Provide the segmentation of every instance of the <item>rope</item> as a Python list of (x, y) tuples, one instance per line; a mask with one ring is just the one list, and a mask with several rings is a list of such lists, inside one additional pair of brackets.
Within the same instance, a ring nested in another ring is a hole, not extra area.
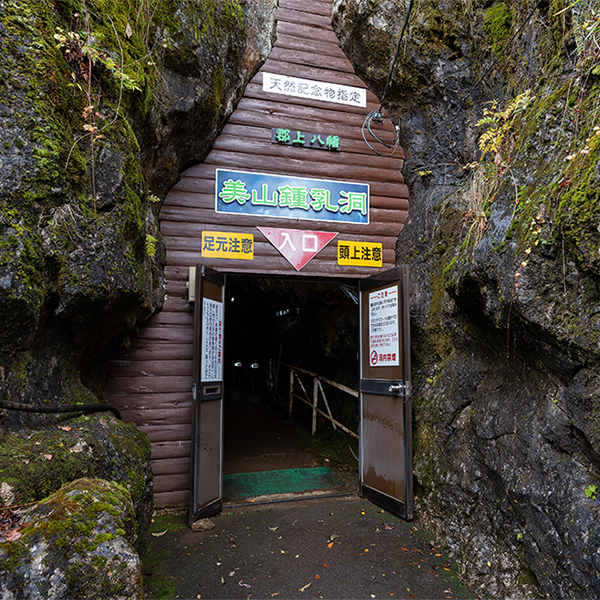
[(403, 26), (399, 37), (395, 54), (387, 79), (385, 88), (382, 96), (379, 110), (382, 110), (383, 105), (388, 89), (399, 53), (401, 45), (402, 40), (407, 26), (414, 3), (414, 0), (410, 0), (409, 6), (407, 12)]

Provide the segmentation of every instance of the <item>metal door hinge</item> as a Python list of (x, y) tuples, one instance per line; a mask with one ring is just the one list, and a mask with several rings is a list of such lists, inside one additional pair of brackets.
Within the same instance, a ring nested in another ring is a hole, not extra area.
[(195, 402), (197, 398), (197, 385), (194, 383), (192, 387), (192, 398)]

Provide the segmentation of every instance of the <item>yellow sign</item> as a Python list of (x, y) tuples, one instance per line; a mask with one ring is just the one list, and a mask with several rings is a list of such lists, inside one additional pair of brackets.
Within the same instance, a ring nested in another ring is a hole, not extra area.
[(383, 247), (381, 243), (376, 243), (352, 241), (338, 241), (338, 265), (377, 267), (383, 267)]
[(254, 256), (254, 234), (242, 233), (216, 232), (212, 231), (202, 231), (202, 248), (201, 253), (202, 257), (211, 258), (239, 259), (248, 260), (253, 260)]

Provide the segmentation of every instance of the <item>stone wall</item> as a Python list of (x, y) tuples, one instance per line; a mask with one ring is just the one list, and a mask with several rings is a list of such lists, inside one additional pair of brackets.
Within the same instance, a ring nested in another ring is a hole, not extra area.
[[(600, 465), (599, 392), (600, 270), (598, 127), (599, 88), (597, 15), (592, 2), (579, 2), (576, 14), (563, 2), (460, 2), (416, 2), (385, 104), (399, 125), (407, 159), (404, 173), (411, 190), (411, 210), (397, 246), (397, 262), (410, 264), (413, 350), (415, 457), (418, 521), (435, 532), (461, 561), (463, 577), (476, 593), (493, 597), (537, 593), (553, 598), (599, 596), (599, 518), (596, 497)], [(335, 27), (354, 66), (381, 95), (408, 2), (336, 2)]]

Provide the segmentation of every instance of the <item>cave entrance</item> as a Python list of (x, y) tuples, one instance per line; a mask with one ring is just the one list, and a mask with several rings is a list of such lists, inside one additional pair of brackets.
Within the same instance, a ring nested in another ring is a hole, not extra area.
[[(333, 474), (323, 457), (315, 452), (309, 436), (312, 418), (311, 408), (296, 399), (293, 408), (293, 423), (289, 413), (289, 364), (327, 377), (353, 388), (357, 388), (357, 342), (358, 312), (356, 304), (333, 282), (323, 281), (240, 276), (227, 276), (224, 311), (224, 349), (223, 372), (224, 383), (223, 498), (227, 505), (235, 499), (286, 494), (313, 493), (356, 491), (356, 477), (345, 487)], [(333, 414), (346, 423), (356, 421), (357, 399), (328, 386), (327, 393)], [(319, 419), (319, 440), (332, 437), (340, 442), (336, 456), (342, 453), (340, 436), (335, 436), (330, 423)], [(299, 373), (310, 396), (314, 388), (311, 378)], [(348, 445), (352, 440), (349, 436), (344, 447), (346, 458), (353, 461)], [(296, 393), (303, 394), (296, 380)], [(322, 398), (319, 406), (325, 409)]]
[(358, 311), (353, 303), (335, 282), (227, 276), (227, 289), (224, 274), (202, 265), (197, 267), (195, 281), (194, 370), (194, 396), (190, 522), (216, 513), (223, 508), (225, 482), (247, 473), (310, 469), (314, 463), (306, 448), (268, 394), (267, 375), (270, 359), (285, 360), (323, 375), (347, 381), (353, 371), (360, 380), (359, 425), (359, 482), (361, 495), (405, 518), (412, 518), (412, 469), (407, 275), (406, 268), (396, 268), (358, 282), (360, 302)]

